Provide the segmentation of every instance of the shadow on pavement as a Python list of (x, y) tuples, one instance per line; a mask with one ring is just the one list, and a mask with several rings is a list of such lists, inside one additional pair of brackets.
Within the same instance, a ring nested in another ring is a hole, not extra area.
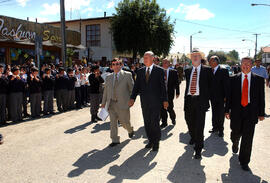
[(87, 122), (87, 123), (80, 125), (65, 131), (64, 133), (69, 134), (71, 134), (84, 130), (89, 126), (95, 122)]
[(220, 156), (225, 156), (228, 152), (228, 146), (227, 148), (228, 143), (224, 141), (224, 139), (215, 134), (211, 134), (207, 139), (205, 139), (204, 143), (204, 147), (205, 151), (201, 154), (206, 157), (211, 157), (215, 154), (219, 155)]
[(164, 141), (170, 138), (170, 137), (174, 134), (170, 132), (174, 127), (175, 126), (172, 125), (168, 126), (165, 128), (161, 130), (162, 135), (161, 136), (161, 140)]
[(190, 136), (188, 132), (184, 133), (180, 133), (179, 136), (179, 142), (182, 143), (187, 144), (188, 145), (190, 140)]
[(144, 126), (140, 127), (136, 132), (135, 130), (134, 137), (131, 139), (136, 140), (142, 138), (147, 139), (147, 136), (146, 135)]
[(100, 169), (107, 165), (108, 164), (118, 159), (120, 156), (119, 154), (124, 147), (131, 141), (129, 140), (125, 140), (125, 141), (118, 145), (119, 146), (111, 147), (107, 147), (102, 150), (98, 150), (96, 149), (82, 155), (73, 165), (73, 166), (78, 167), (68, 173), (68, 177), (70, 177), (70, 178), (79, 176), (85, 172), (86, 170), (95, 169)]
[(91, 133), (97, 133), (101, 131), (110, 130), (110, 122), (106, 122), (101, 124), (97, 124), (93, 127), (93, 131), (92, 129)]
[(108, 172), (111, 176), (112, 175), (116, 177), (107, 182), (110, 183), (121, 183), (125, 179), (137, 180), (147, 173), (154, 169), (157, 164), (157, 162), (151, 162), (155, 157), (158, 154), (155, 152), (153, 152), (146, 149), (141, 149), (143, 150), (138, 151), (119, 166), (118, 165), (114, 165), (110, 167)]
[(205, 183), (206, 181), (206, 179), (204, 171), (204, 166), (201, 165), (201, 160), (199, 160), (193, 159), (193, 157), (194, 151), (192, 146), (185, 146), (185, 151), (182, 156), (180, 156), (175, 165), (173, 169), (169, 174), (167, 177), (167, 178), (170, 182), (177, 183)]
[(221, 175), (222, 181), (224, 183), (267, 183), (267, 181), (261, 179), (259, 176), (255, 175), (251, 172), (246, 172), (242, 170), (238, 160), (238, 155), (234, 154), (230, 159), (230, 167), (228, 173), (225, 173)]

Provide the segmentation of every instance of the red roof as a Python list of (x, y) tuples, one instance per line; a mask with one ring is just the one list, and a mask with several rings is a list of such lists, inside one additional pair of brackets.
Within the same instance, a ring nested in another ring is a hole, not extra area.
[(264, 53), (270, 53), (270, 47), (263, 47), (262, 50)]

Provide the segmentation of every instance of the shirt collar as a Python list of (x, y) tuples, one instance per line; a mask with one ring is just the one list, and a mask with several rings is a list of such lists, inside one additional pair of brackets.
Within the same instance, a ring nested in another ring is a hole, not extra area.
[(215, 73), (219, 67), (219, 65), (217, 65), (214, 69)]
[(244, 74), (242, 71), (242, 78), (245, 78), (245, 75), (249, 76), (247, 77), (250, 78), (251, 76), (251, 72), (247, 73), (249, 74)]
[(154, 63), (149, 67), (146, 67), (150, 69), (150, 71), (153, 69)]
[(194, 69), (197, 68), (197, 71), (200, 71), (201, 67), (201, 63), (199, 66), (195, 67), (193, 66), (192, 65), (192, 70), (196, 70)]

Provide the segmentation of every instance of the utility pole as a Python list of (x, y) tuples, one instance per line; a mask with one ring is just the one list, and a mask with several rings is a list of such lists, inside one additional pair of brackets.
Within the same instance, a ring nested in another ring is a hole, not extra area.
[(253, 34), (256, 36), (255, 45), (255, 52), (254, 59), (256, 59), (257, 53), (257, 39), (258, 35), (261, 35), (259, 34)]
[(61, 22), (61, 32), (62, 48), (62, 52), (61, 50), (62, 56), (62, 61), (65, 69), (66, 65), (66, 33), (65, 28), (66, 30), (65, 19), (65, 6), (64, 2), (65, 4), (64, 0), (60, 0), (60, 6)]
[(190, 53), (192, 53), (192, 35), (190, 35)]

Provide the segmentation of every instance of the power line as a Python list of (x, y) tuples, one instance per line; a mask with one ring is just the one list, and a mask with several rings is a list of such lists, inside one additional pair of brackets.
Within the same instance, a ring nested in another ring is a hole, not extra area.
[[(221, 30), (234, 32), (243, 33), (255, 34), (257, 32), (253, 32), (241, 30), (232, 29), (220, 27), (210, 25), (198, 23), (193, 22), (177, 18), (176, 19), (176, 20), (187, 23), (201, 26), (209, 28), (217, 29)], [(270, 33), (260, 33), (263, 34), (270, 34)]]
[(0, 1), (0, 3), (4, 3), (12, 1), (10, 0), (4, 0)]

